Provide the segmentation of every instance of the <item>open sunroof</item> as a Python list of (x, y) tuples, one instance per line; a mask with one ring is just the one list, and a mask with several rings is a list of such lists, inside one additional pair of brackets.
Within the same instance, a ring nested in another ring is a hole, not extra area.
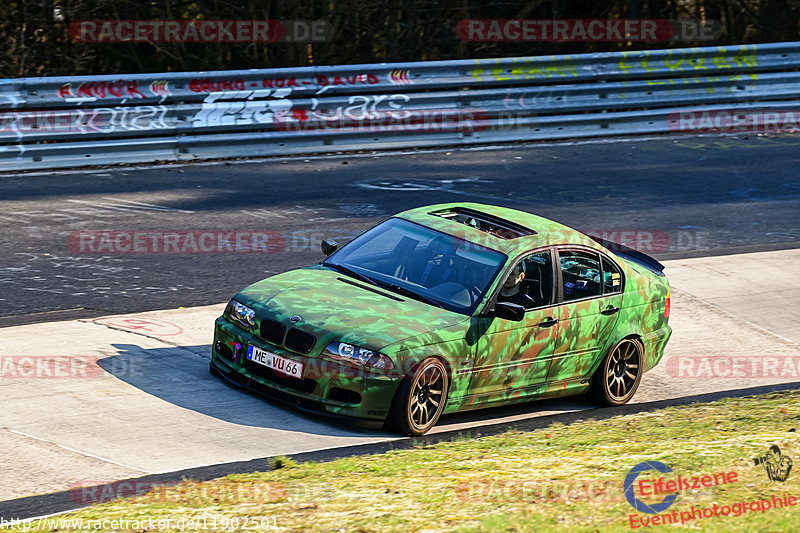
[(525, 236), (536, 235), (536, 232), (513, 222), (491, 215), (467, 208), (455, 207), (431, 212), (430, 214), (455, 221), (504, 239), (512, 239)]

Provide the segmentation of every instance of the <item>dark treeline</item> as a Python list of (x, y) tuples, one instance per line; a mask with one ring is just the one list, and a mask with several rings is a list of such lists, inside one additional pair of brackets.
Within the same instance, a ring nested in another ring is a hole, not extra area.
[[(379, 62), (477, 58), (707, 45), (718, 45), (797, 40), (800, 0), (431, 0), (427, 1), (407, 0), (261, 0), (0, 0), (0, 32), (4, 49), (0, 62), (0, 77), (9, 77), (209, 70)], [(331, 40), (314, 43), (181, 44), (169, 43), (85, 43), (72, 41), (67, 33), (70, 21), (89, 20), (193, 20), (216, 19), (260, 20), (325, 20), (333, 30)], [(629, 18), (714, 20), (720, 23), (721, 34), (711, 42), (688, 41), (644, 42), (464, 42), (457, 37), (456, 28), (461, 19), (606, 19)]]

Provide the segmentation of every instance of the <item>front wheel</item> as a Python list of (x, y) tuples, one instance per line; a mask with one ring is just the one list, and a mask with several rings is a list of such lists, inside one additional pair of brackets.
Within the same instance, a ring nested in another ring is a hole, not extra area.
[(639, 385), (643, 371), (642, 364), (643, 349), (640, 340), (628, 338), (622, 340), (609, 350), (593, 377), (589, 392), (589, 397), (598, 404), (608, 406), (618, 406), (626, 404), (633, 396)]
[(395, 396), (386, 424), (393, 429), (405, 435), (416, 436), (422, 435), (435, 425), (441, 415), (447, 396), (449, 381), (445, 367), (439, 359), (431, 357), (419, 364), (411, 376), (404, 378)]

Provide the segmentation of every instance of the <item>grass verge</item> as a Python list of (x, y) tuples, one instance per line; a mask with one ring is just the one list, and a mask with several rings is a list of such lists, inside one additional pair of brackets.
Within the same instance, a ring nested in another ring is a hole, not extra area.
[[(631, 531), (644, 528), (639, 520), (656, 516), (633, 509), (622, 489), (626, 474), (643, 461), (660, 461), (674, 472), (661, 475), (653, 470), (641, 473), (637, 481), (700, 477), (699, 487), (678, 491), (676, 502), (658, 516), (684, 516), (696, 509), (728, 506), (730, 515), (695, 518), (676, 524), (652, 525), (649, 531), (797, 531), (800, 526), (800, 502), (789, 508), (754, 509), (750, 502), (788, 495), (800, 498), (800, 465), (783, 482), (770, 480), (764, 465), (754, 465), (754, 458), (763, 456), (776, 444), (786, 458), (800, 458), (800, 391), (791, 391), (670, 408), (600, 420), (589, 419), (566, 425), (558, 423), (530, 432), (509, 432), (497, 436), (443, 443), (377, 455), (353, 457), (326, 463), (297, 464), (286, 458), (276, 458), (274, 471), (157, 488), (142, 496), (106, 503), (52, 518), (38, 525), (44, 531), (102, 530), (167, 531), (216, 530), (335, 531)], [(723, 473), (734, 481), (703, 487), (703, 476)], [(634, 495), (647, 504), (660, 502), (665, 495), (645, 496), (639, 483), (634, 483)], [(747, 502), (747, 511), (736, 517), (736, 504)]]

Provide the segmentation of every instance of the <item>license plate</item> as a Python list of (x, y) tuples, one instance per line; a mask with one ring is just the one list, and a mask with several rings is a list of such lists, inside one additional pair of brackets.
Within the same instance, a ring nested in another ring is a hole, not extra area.
[(258, 348), (251, 345), (248, 348), (247, 359), (271, 369), (277, 372), (296, 378), (301, 379), (304, 365), (301, 363)]

